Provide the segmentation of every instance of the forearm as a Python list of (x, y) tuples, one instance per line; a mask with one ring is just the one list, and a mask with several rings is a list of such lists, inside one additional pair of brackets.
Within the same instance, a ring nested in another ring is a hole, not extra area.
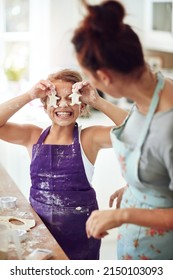
[[(128, 223), (146, 227), (158, 228), (167, 229), (173, 229), (173, 210), (172, 208), (166, 209), (149, 209), (129, 208), (127, 209), (118, 209), (117, 211), (121, 211), (120, 216), (120, 223)], [(116, 216), (116, 212), (115, 211), (115, 214)]]
[(0, 105), (0, 126), (3, 126), (9, 119), (11, 117), (25, 105), (32, 100), (32, 96), (28, 93), (25, 93), (23, 94), (5, 102), (1, 104)]
[(159, 230), (173, 230), (173, 208), (167, 209), (151, 209), (129, 208), (106, 210), (101, 210), (103, 211), (97, 210), (93, 211), (87, 221), (86, 226), (86, 230), (88, 238), (92, 236), (96, 238), (100, 238), (104, 237), (107, 233), (107, 231), (111, 229), (116, 228), (124, 224), (131, 224)]
[(128, 112), (108, 101), (100, 96), (95, 88), (92, 87), (90, 83), (86, 81), (81, 81), (83, 82), (80, 82), (73, 84), (72, 89), (75, 91), (79, 92), (81, 95), (81, 96), (80, 100), (85, 104), (87, 104), (98, 110), (102, 112), (113, 121), (116, 125), (120, 125), (124, 120), (128, 114)]
[(116, 125), (120, 125), (124, 120), (128, 114), (129, 113), (125, 110), (120, 108), (114, 104), (108, 101), (101, 97), (97, 97), (97, 98), (93, 104), (92, 103), (92, 107), (93, 107), (98, 110), (102, 112), (112, 120)]

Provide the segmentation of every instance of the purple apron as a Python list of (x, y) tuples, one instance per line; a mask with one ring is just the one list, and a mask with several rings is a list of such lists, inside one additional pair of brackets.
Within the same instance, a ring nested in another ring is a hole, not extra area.
[(75, 260), (94, 260), (99, 259), (100, 241), (93, 238), (88, 239), (86, 235), (85, 225), (86, 221), (93, 210), (98, 209), (95, 190), (91, 186), (88, 181), (86, 176), (82, 159), (81, 150), (79, 140), (78, 125), (75, 124), (73, 135), (74, 141), (71, 145), (58, 145), (42, 144), (49, 133), (50, 127), (43, 131), (36, 145), (33, 145), (32, 158), (30, 168), (31, 180), (32, 184), (30, 192), (30, 203), (34, 209), (41, 218), (54, 237), (70, 259)]

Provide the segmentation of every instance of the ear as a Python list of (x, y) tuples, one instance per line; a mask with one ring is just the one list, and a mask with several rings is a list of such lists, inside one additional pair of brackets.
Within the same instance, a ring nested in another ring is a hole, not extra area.
[(89, 110), (87, 108), (87, 104), (83, 103), (81, 103), (80, 110), (80, 117), (85, 117), (89, 116)]
[(80, 111), (84, 111), (86, 108), (86, 104), (82, 102), (80, 106)]
[(100, 69), (102, 70), (97, 70), (96, 73), (98, 77), (101, 81), (102, 82), (103, 82), (105, 86), (108, 86), (111, 82), (111, 77), (109, 73), (104, 69)]

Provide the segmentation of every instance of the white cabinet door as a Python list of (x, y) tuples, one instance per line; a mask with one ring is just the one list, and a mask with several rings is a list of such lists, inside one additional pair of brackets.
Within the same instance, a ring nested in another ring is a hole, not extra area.
[(144, 44), (146, 48), (160, 51), (173, 52), (173, 1), (169, 0), (145, 0), (145, 11), (144, 40)]

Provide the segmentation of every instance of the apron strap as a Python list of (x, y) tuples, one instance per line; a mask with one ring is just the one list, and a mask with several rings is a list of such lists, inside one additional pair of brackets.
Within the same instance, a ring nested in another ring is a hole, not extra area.
[[(37, 142), (37, 144), (42, 144), (49, 133), (51, 126), (47, 127), (44, 131), (43, 130)], [(78, 143), (79, 141), (78, 129), (78, 125), (76, 122), (74, 127), (73, 134), (74, 143)]]
[(78, 129), (78, 125), (76, 122), (74, 127), (73, 134), (73, 140), (74, 144), (80, 143), (79, 142), (79, 136)]
[(158, 72), (157, 75), (157, 79), (158, 81), (155, 89), (154, 92), (151, 102), (146, 118), (143, 128), (138, 140), (137, 146), (140, 148), (141, 148), (145, 139), (147, 135), (148, 130), (152, 119), (155, 111), (157, 107), (160, 97), (160, 91), (164, 89), (163, 88), (165, 83), (164, 77), (161, 72)]
[(37, 144), (42, 144), (49, 133), (51, 126), (50, 126), (43, 131), (42, 132), (37, 142)]

